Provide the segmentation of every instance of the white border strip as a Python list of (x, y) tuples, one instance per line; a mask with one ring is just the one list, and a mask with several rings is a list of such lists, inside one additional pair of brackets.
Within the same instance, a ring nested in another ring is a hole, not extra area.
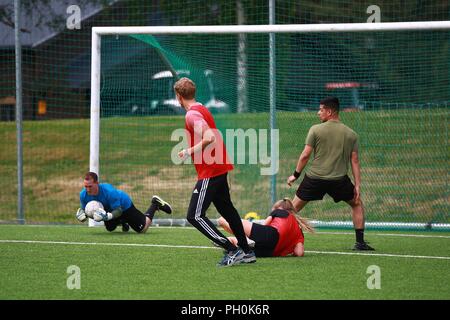
[[(366, 222), (365, 225), (366, 230), (369, 229), (385, 228), (408, 229), (414, 229), (437, 230), (450, 230), (450, 224), (440, 223), (418, 223), (388, 222)], [(314, 227), (334, 227), (341, 228), (339, 227), (349, 228), (353, 228), (353, 222), (349, 221), (328, 221), (310, 220)]]
[[(437, 238), (450, 239), (450, 236), (438, 235), (432, 235), (412, 234), (402, 234), (382, 233), (365, 233), (371, 236), (383, 236), (404, 237), (425, 238)], [(354, 232), (334, 232), (318, 231), (315, 233), (319, 234), (323, 234), (342, 235), (354, 235)]]
[[(0, 243), (7, 243), (30, 244), (51, 244), (74, 245), (86, 245), (113, 246), (118, 246), (141, 247), (153, 247), (176, 248), (205, 249), (209, 249), (222, 250), (222, 248), (218, 248), (209, 246), (198, 246), (176, 245), (149, 244), (127, 243), (105, 243), (73, 242), (51, 241), (27, 240), (0, 240)], [(349, 252), (336, 252), (305, 250), (305, 253), (320, 254), (343, 255), (355, 255), (366, 256), (389, 257), (409, 258), (426, 259), (433, 259), (450, 260), (450, 257), (432, 256), (425, 256), (407, 255), (393, 254), (371, 253)]]

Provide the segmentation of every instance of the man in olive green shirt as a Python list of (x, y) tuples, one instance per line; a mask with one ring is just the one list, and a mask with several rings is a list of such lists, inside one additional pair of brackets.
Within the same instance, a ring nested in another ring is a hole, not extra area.
[[(322, 123), (311, 127), (307, 136), (304, 149), (299, 158), (295, 171), (287, 180), (289, 187), (298, 178), (308, 162), (310, 155), (314, 154), (312, 163), (305, 174), (304, 178), (299, 187), (293, 200), (293, 204), (298, 213), (309, 201), (321, 200), (325, 194), (329, 194), (335, 202), (344, 201), (348, 203), (352, 209), (352, 215), (356, 236), (355, 250), (375, 250), (364, 241), (364, 208), (360, 196), (360, 168), (358, 156), (358, 136), (354, 131), (342, 123), (339, 118), (339, 100), (333, 96), (321, 100), (318, 114)], [(354, 180), (354, 186), (347, 173), (351, 166)]]

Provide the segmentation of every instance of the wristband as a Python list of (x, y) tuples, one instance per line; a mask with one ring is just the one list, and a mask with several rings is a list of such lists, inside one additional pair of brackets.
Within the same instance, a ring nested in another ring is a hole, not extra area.
[(293, 174), (293, 175), (297, 180), (299, 178), (300, 174), (300, 172), (298, 172), (295, 170)]

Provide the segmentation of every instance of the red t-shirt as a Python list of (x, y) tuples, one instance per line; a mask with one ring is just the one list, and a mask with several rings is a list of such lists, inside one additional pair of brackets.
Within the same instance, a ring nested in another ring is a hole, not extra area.
[(215, 137), (215, 144), (206, 146), (204, 150), (199, 154), (192, 153), (191, 157), (194, 163), (198, 176), (198, 180), (218, 176), (224, 174), (229, 171), (233, 170), (233, 166), (229, 161), (224, 143), (220, 133), (217, 129), (212, 115), (207, 108), (200, 104), (196, 104), (190, 108), (186, 115), (185, 127), (189, 135), (188, 140), (191, 148), (192, 147), (200, 142), (202, 137), (194, 131), (195, 126), (200, 126), (205, 131), (208, 129), (212, 129)]
[(295, 247), (299, 242), (304, 243), (304, 236), (302, 231), (294, 215), (290, 213), (285, 210), (275, 210), (279, 212), (287, 213), (287, 217), (279, 217), (275, 215), (269, 225), (277, 229), (279, 235), (279, 239), (273, 253), (273, 256), (286, 256), (293, 253)]

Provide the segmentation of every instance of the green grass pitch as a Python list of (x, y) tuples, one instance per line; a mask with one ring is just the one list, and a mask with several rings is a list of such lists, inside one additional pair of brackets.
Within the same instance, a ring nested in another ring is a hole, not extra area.
[[(323, 229), (314, 235), (306, 234), (305, 247), (306, 253), (304, 258), (259, 258), (255, 264), (220, 268), (215, 265), (222, 258), (222, 251), (212, 246), (208, 239), (193, 228), (152, 227), (147, 234), (123, 233), (119, 229), (109, 234), (103, 227), (90, 228), (83, 226), (34, 226), (0, 225), (0, 299), (88, 299), (205, 300), (235, 300), (376, 299), (450, 299), (450, 232), (420, 232), (366, 231), (366, 238), (377, 250), (373, 252), (359, 253), (349, 250), (355, 241), (353, 231), (336, 231)], [(372, 274), (366, 271), (372, 265), (380, 267), (380, 289), (368, 289), (367, 283)], [(68, 289), (67, 282), (72, 274), (67, 272), (70, 266), (80, 267), (80, 289)]]

